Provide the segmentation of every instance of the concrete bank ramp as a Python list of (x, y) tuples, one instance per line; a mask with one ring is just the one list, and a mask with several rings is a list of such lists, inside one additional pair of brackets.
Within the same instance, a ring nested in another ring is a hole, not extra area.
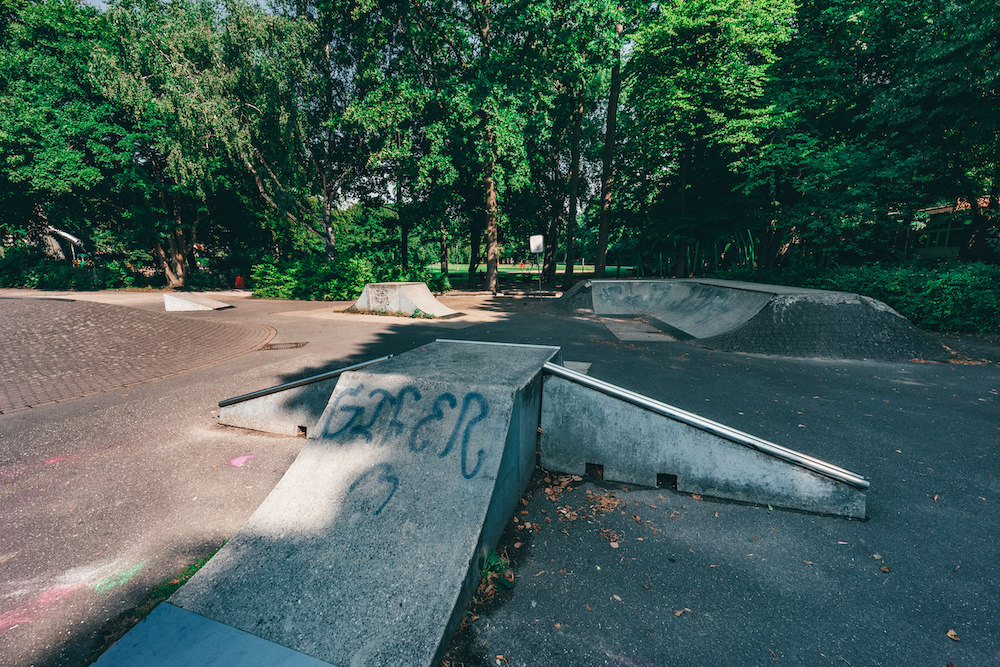
[[(306, 656), (334, 665), (431, 665), (439, 663), (478, 582), (478, 559), (496, 544), (534, 469), (543, 364), (560, 359), (558, 348), (550, 347), (438, 341), (366, 368), (341, 374), (327, 406), (302, 452), (262, 505), (231, 541), (165, 604), (174, 607), (140, 624), (101, 659), (100, 665), (232, 664), (226, 658), (241, 632), (267, 642), (272, 654), (285, 652), (290, 664), (307, 664)], [(198, 658), (181, 664), (169, 659), (171, 648), (148, 642), (160, 634), (178, 639), (170, 627), (157, 628), (154, 624), (182, 622), (194, 627), (183, 639), (184, 651)], [(244, 665), (281, 664), (272, 657), (238, 663)]]
[(677, 491), (791, 509), (856, 518), (865, 518), (868, 481), (852, 472), (613, 385), (550, 363), (545, 366), (540, 448), (542, 467), (553, 471), (584, 475), (588, 464), (603, 466), (603, 479), (654, 487), (664, 475), (675, 479)]
[(397, 282), (393, 283), (368, 283), (351, 309), (355, 310), (394, 313), (402, 313), (406, 315), (413, 315), (421, 313), (438, 318), (446, 318), (458, 316), (460, 312), (452, 310), (438, 301), (424, 282)]
[(693, 279), (689, 280), (593, 280), (580, 283), (562, 297), (564, 308), (593, 310), (598, 317), (615, 318), (631, 317), (644, 319), (666, 333), (701, 346), (728, 351), (793, 356), (888, 360), (918, 359), (944, 361), (950, 357), (946, 350), (881, 301), (855, 294), (722, 280)]
[(233, 307), (229, 304), (219, 301), (197, 294), (185, 293), (172, 295), (168, 294), (163, 295), (165, 311), (169, 312), (208, 311), (224, 309)]

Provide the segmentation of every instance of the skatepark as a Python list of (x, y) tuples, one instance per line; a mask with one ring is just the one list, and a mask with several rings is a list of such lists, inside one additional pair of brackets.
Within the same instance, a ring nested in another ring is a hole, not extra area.
[[(392, 664), (418, 643), (393, 630), (393, 616), (445, 619), (430, 653), (466, 664), (815, 664), (894, 664), (926, 660), (973, 664), (996, 660), (996, 573), (991, 566), (996, 521), (997, 359), (947, 364), (940, 342), (921, 339), (923, 358), (821, 357), (790, 348), (788, 356), (711, 349), (705, 342), (754, 320), (768, 305), (733, 305), (724, 331), (697, 331), (690, 312), (670, 323), (647, 308), (585, 309), (534, 300), (465, 295), (440, 300), (461, 316), (427, 320), (346, 314), (345, 305), (263, 302), (219, 294), (232, 308), (195, 314), (165, 314), (162, 299), (121, 303), (40, 300), (6, 290), (0, 308), (16, 305), (21, 319), (46, 317), (39, 341), (24, 336), (14, 363), (32, 366), (34, 394), (53, 393), (53, 400), (0, 415), (4, 444), (5, 518), (14, 528), (2, 548), (7, 568), (0, 645), (21, 664), (77, 664), (107, 621), (186, 555), (224, 538), (232, 542), (168, 604), (189, 612), (274, 641), (315, 660), (314, 637), (335, 626), (339, 637), (355, 636), (357, 664)], [(423, 438), (399, 441), (415, 460), (451, 461), (460, 478), (495, 465), (471, 422), (513, 415), (493, 393), (517, 364), (509, 352), (458, 373), (466, 394), (431, 384), (442, 365), (403, 361), (440, 339), (514, 344), (536, 356), (558, 347), (564, 362), (588, 365), (588, 376), (816, 460), (843, 467), (870, 482), (863, 522), (828, 513), (781, 510), (782, 505), (684, 490), (684, 479), (626, 481), (607, 460), (602, 478), (582, 471), (548, 471), (542, 433), (542, 465), (531, 480), (533, 460), (515, 465), (519, 500), (507, 498), (490, 541), (511, 558), (515, 587), (450, 640), (458, 617), (429, 609), (459, 595), (428, 590), (424, 570), (446, 570), (439, 547), (468, 566), (479, 543), (463, 502), (434, 500), (443, 480), (414, 486), (395, 461), (372, 458), (363, 417), (345, 425), (330, 420), (351, 415), (337, 407), (324, 427), (329, 434), (356, 429), (353, 442), (324, 452), (319, 441), (218, 424), (219, 400), (389, 355), (396, 357), (359, 372), (344, 393), (410, 362), (406, 383), (378, 386), (393, 398), (382, 416), (382, 436), (427, 418), (405, 419), (406, 386), (429, 399), (451, 392), (458, 423), (449, 433), (473, 433), (467, 441), (440, 436), (439, 452), (426, 459)], [(83, 321), (149, 318), (148, 326), (211, 330), (200, 342), (165, 349), (151, 382), (126, 383), (121, 364), (93, 365), (97, 351), (149, 350), (150, 342), (137, 337), (115, 350), (114, 341), (95, 337), (88, 352), (64, 345), (56, 321), (75, 308)], [(325, 503), (299, 497), (292, 476), (354, 465), (361, 509), (342, 508), (345, 527), (316, 513)], [(344, 613), (363, 594), (338, 591), (332, 600), (306, 585), (324, 559), (382, 605)], [(411, 492), (418, 492), (387, 536), (412, 546), (402, 559), (381, 559), (372, 517), (391, 514)], [(48, 378), (80, 365), (89, 370), (81, 398), (59, 397), (45, 382)], [(232, 566), (264, 536), (271, 544), (250, 571)], [(653, 326), (642, 340), (617, 334), (609, 319)], [(600, 516), (588, 516), (596, 494), (626, 503)], [(546, 478), (576, 473), (558, 494), (546, 492)], [(281, 496), (300, 510), (268, 515), (265, 507)], [(241, 337), (246, 353), (213, 344), (225, 335)], [(265, 596), (272, 585), (289, 594), (281, 605)], [(406, 537), (406, 526), (433, 526)], [(166, 625), (185, 627), (175, 616)]]

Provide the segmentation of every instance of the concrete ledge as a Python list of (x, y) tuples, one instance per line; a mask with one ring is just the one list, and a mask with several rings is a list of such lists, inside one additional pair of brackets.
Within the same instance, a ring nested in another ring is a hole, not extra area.
[(677, 491), (798, 510), (857, 518), (865, 518), (867, 480), (847, 471), (692, 415), (688, 422), (662, 414), (675, 411), (680, 418), (683, 412), (641, 396), (652, 407), (663, 406), (664, 410), (656, 411), (580, 384), (569, 370), (559, 373), (565, 377), (548, 375), (544, 378), (541, 447), (541, 465), (549, 470), (584, 475), (587, 463), (603, 465), (604, 479), (655, 487), (658, 475), (676, 475)]
[(165, 294), (163, 296), (165, 310), (169, 312), (182, 311), (207, 311), (223, 309), (232, 307), (231, 305), (196, 294), (173, 295)]
[(307, 436), (321, 415), (334, 391), (339, 378), (334, 377), (329, 379), (262, 396), (226, 406), (220, 408), (218, 420), (220, 424), (289, 436)]

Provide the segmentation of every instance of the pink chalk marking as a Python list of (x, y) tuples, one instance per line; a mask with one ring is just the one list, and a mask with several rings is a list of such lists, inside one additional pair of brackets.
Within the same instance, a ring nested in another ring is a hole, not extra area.
[(235, 467), (239, 467), (243, 465), (253, 458), (256, 458), (256, 455), (252, 454), (246, 454), (246, 455), (229, 460), (230, 465)]
[(70, 596), (85, 586), (81, 585), (76, 585), (56, 587), (43, 591), (32, 601), (0, 614), (0, 632), (19, 625), (30, 623), (43, 614), (44, 608)]

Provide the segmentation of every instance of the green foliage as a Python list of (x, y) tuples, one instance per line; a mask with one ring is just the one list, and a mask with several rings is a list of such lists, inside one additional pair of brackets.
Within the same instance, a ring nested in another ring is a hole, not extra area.
[(29, 246), (16, 246), (4, 249), (3, 255), (0, 259), (0, 287), (54, 290), (74, 289), (89, 290), (96, 288), (91, 271), (83, 267), (74, 267), (65, 261), (52, 259), (37, 248)]
[(319, 300), (350, 300), (358, 297), (367, 282), (376, 282), (374, 269), (371, 263), (365, 259), (354, 257), (331, 264), (324, 256), (310, 255), (301, 258), (282, 262), (267, 261), (253, 266), (251, 276), (254, 296), (261, 298)]
[(509, 566), (510, 564), (508, 559), (498, 554), (492, 549), (490, 549), (486, 558), (480, 558), (480, 572), (481, 580), (488, 585), (493, 584), (508, 589), (513, 587), (513, 578), (508, 576)]
[(426, 280), (429, 289), (433, 292), (446, 292), (451, 290), (452, 288), (448, 275), (441, 273), (437, 273)]
[(914, 264), (898, 265), (877, 264), (855, 267), (841, 267), (825, 270), (814, 267), (783, 268), (765, 272), (756, 272), (751, 269), (736, 269), (715, 276), (724, 278), (856, 293), (871, 297), (884, 302), (920, 328), (934, 331), (976, 333), (1000, 333), (1000, 266), (978, 262), (926, 267)]

